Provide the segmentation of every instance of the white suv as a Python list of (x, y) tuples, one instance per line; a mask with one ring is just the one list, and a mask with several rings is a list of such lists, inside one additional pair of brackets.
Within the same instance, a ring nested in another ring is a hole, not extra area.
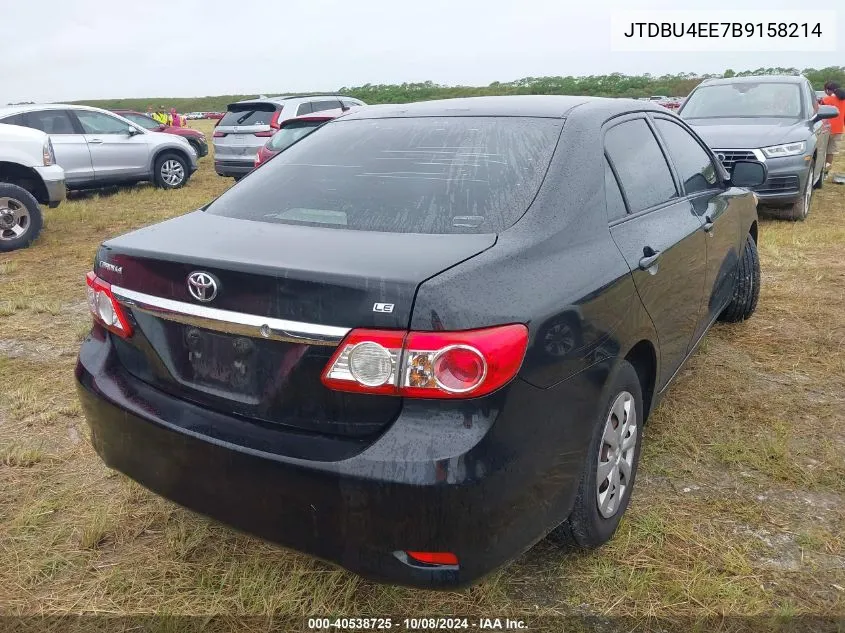
[(49, 138), (44, 132), (11, 125), (0, 124), (0, 252), (10, 251), (29, 245), (37, 236), (43, 223), (38, 202), (54, 207), (64, 200), (66, 192), (64, 170), (56, 164), (53, 148)]
[(226, 113), (216, 126), (213, 136), (215, 170), (218, 175), (234, 177), (237, 181), (253, 169), (257, 152), (279, 128), (282, 121), (314, 112), (363, 106), (364, 102), (354, 98), (340, 95), (293, 95), (276, 97), (251, 99), (229, 104)]

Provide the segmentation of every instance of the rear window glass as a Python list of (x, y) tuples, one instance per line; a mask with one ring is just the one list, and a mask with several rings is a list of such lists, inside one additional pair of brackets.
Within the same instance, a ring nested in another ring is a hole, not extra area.
[(284, 126), (276, 133), (268, 143), (268, 147), (275, 151), (281, 151), (300, 139), (307, 135), (317, 127), (326, 122), (324, 121), (302, 121), (300, 122), (294, 122)]
[(510, 227), (524, 214), (542, 183), (563, 123), (560, 119), (501, 117), (432, 117), (334, 121), (291, 147), (239, 185), (225, 192), (206, 209), (211, 214), (272, 223), (302, 224), (343, 229), (411, 233), (495, 233)]
[(272, 104), (243, 104), (241, 105), (231, 105), (226, 113), (220, 121), (219, 126), (240, 126), (263, 125), (269, 125), (272, 117), (276, 109)]

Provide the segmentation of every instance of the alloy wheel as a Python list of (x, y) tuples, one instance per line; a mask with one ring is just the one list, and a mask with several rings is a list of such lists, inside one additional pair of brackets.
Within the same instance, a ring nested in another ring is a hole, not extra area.
[(638, 438), (637, 413), (634, 398), (630, 392), (623, 391), (615, 399), (610, 409), (603, 431), (598, 457), (596, 484), (596, 498), (600, 514), (605, 518), (613, 517), (620, 507), (625, 495), (629, 490), (632, 481), (634, 457)]
[(11, 240), (19, 238), (26, 233), (31, 224), (30, 214), (23, 202), (15, 198), (9, 197), (0, 197), (0, 240)]
[(171, 186), (178, 186), (183, 182), (185, 175), (184, 169), (182, 165), (178, 160), (170, 159), (163, 162), (161, 166), (161, 176), (165, 183)]

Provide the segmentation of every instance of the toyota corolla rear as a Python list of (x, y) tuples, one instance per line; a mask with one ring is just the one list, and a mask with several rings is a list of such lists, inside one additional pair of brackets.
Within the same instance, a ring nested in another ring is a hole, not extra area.
[(203, 209), (105, 242), (86, 281), (94, 326), (81, 349), (76, 375), (94, 446), (106, 463), (165, 497), (238, 528), (382, 581), (433, 587), (467, 584), (528, 548), (550, 524), (551, 505), (536, 502), (560, 494), (562, 482), (548, 480), (537, 466), (528, 422), (551, 408), (548, 394), (518, 377), (530, 336), (526, 318), (454, 332), (440, 328), (433, 309), (430, 331), (409, 331), (417, 289), (442, 272), (496, 251), (497, 235), (522, 217), (541, 185), (562, 126), (560, 118), (458, 117), (340, 119), (296, 144)]

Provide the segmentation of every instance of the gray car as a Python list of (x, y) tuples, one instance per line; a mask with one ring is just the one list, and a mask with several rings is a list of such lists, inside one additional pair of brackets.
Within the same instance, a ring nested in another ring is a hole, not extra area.
[(762, 205), (785, 210), (782, 214), (789, 219), (804, 220), (809, 212), (813, 188), (821, 188), (824, 178), (824, 161), (831, 130), (825, 120), (838, 116), (837, 108), (819, 104), (809, 81), (804, 76), (748, 76), (704, 81), (688, 96), (678, 113), (706, 141), (729, 172), (737, 160), (756, 160), (766, 163), (769, 175), (764, 184), (754, 189)]
[(229, 104), (226, 113), (216, 126), (213, 136), (215, 170), (218, 175), (232, 177), (238, 180), (253, 169), (258, 151), (278, 129), (282, 121), (310, 113), (366, 105), (361, 100), (341, 95), (294, 95), (252, 99)]
[(183, 186), (197, 168), (197, 154), (185, 139), (174, 135), (149, 131), (116, 114), (97, 108), (79, 105), (49, 104), (29, 104), (0, 108), (0, 123), (12, 124), (41, 130), (49, 135), (56, 155), (56, 162), (64, 169), (67, 186), (71, 189), (82, 189), (151, 180), (160, 188), (171, 189)]

